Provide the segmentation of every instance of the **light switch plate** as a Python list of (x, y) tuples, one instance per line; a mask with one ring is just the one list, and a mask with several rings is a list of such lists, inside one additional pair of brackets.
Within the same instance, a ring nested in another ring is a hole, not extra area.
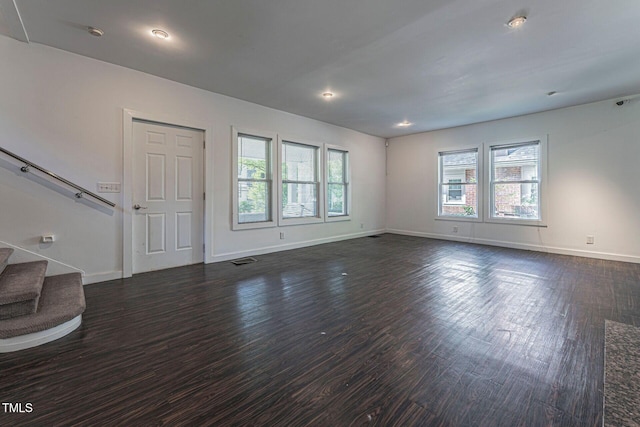
[(121, 183), (117, 182), (98, 182), (97, 187), (98, 194), (99, 193), (120, 193), (121, 189)]

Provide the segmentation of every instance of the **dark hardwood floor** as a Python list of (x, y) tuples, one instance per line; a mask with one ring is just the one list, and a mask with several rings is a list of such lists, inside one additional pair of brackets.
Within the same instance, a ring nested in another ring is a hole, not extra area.
[(364, 238), (261, 256), (258, 263), (241, 266), (224, 263), (177, 268), (84, 287), (88, 305), (81, 328), (61, 340), (30, 350), (0, 356), (0, 402), (31, 402), (34, 412), (17, 414), (0, 413), (0, 425), (87, 425), (336, 426), (365, 425), (390, 426), (598, 426), (602, 425), (604, 318), (640, 326), (640, 265), (546, 254), (385, 234), (378, 239)]

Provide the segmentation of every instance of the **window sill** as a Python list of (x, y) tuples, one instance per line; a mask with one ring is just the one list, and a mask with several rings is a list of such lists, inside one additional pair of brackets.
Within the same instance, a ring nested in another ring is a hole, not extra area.
[(466, 222), (483, 222), (481, 218), (469, 216), (444, 216), (440, 215), (435, 218), (435, 220), (453, 221)]
[(525, 226), (546, 228), (547, 224), (541, 220), (537, 220), (516, 218), (500, 217), (490, 218), (484, 221), (488, 223), (514, 225)]
[(331, 216), (327, 215), (325, 221), (326, 222), (333, 222), (350, 221), (351, 219), (350, 215)]
[(324, 218), (320, 217), (295, 217), (291, 218), (279, 218), (279, 226), (283, 226), (302, 225), (307, 224), (324, 223)]
[(232, 225), (232, 230), (235, 231), (253, 229), (269, 228), (273, 228), (277, 226), (276, 221), (265, 221), (263, 222), (241, 223), (234, 222)]

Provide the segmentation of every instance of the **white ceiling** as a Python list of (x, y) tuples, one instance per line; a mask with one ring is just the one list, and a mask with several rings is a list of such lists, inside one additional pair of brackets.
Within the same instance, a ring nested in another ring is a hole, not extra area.
[[(0, 33), (24, 40), (44, 44), (245, 100), (379, 136), (388, 137), (491, 120), (640, 93), (640, 0), (343, 0), (14, 0), (0, 0)], [(517, 14), (525, 14), (529, 21), (520, 29), (509, 29), (504, 23)], [(166, 42), (149, 35), (152, 28), (161, 28), (172, 35)], [(106, 35), (97, 39), (86, 32), (87, 25), (103, 29)], [(337, 95), (328, 102), (319, 95), (328, 89)], [(406, 119), (415, 125), (403, 129), (395, 125)]]

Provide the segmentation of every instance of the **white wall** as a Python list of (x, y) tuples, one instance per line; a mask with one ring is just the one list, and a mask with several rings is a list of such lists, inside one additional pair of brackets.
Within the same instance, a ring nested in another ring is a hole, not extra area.
[[(387, 229), (391, 232), (446, 239), (467, 241), (511, 247), (635, 262), (640, 262), (640, 98), (635, 98), (627, 105), (618, 108), (612, 100), (519, 117), (390, 139), (388, 151), (387, 202)], [(460, 222), (437, 220), (437, 153), (443, 150), (459, 148), (474, 144), (496, 142), (548, 135), (548, 208), (545, 214), (547, 228), (499, 224)], [(590, 234), (595, 236), (595, 245), (587, 245), (585, 237)], [(453, 233), (453, 225), (460, 227), (458, 233)]]
[[(220, 260), (368, 234), (385, 228), (385, 147), (382, 139), (187, 86), (132, 70), (36, 44), (28, 45), (0, 35), (0, 145), (95, 192), (97, 181), (123, 182), (123, 108), (151, 115), (174, 118), (176, 122), (201, 123), (213, 129), (212, 142), (206, 153), (211, 180), (208, 184), (207, 200), (211, 233), (207, 242), (210, 253), (207, 262)], [(264, 130), (347, 147), (351, 153), (353, 200), (352, 221), (256, 230), (231, 231), (231, 126)], [(0, 240), (43, 255), (86, 271), (85, 282), (92, 282), (120, 277), (123, 266), (122, 257), (123, 209), (130, 210), (130, 200), (123, 200), (125, 194), (106, 194), (106, 198), (117, 203), (115, 211), (88, 202), (75, 200), (72, 193), (33, 177), (21, 174), (6, 156), (0, 155)], [(45, 233), (56, 234), (57, 242), (41, 246), (38, 238)], [(285, 241), (279, 239), (279, 231), (286, 231)]]

